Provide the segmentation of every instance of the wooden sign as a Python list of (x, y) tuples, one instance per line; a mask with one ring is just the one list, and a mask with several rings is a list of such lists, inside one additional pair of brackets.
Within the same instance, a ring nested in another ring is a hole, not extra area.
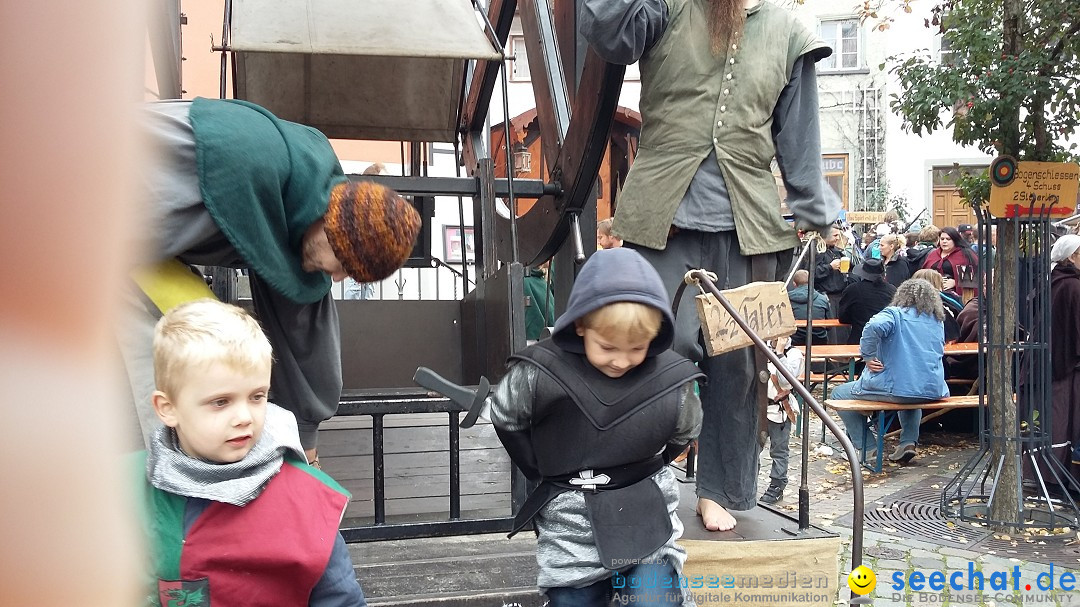
[[(796, 330), (795, 320), (785, 286), (780, 282), (755, 282), (739, 288), (721, 291), (724, 296), (758, 336), (765, 340), (793, 334)], [(713, 356), (745, 347), (754, 344), (750, 338), (711, 294), (696, 295), (696, 304), (708, 355)]]
[(881, 212), (855, 211), (849, 211), (846, 215), (846, 220), (849, 225), (860, 224), (878, 224), (883, 221), (885, 213)]
[(1054, 216), (1070, 216), (1075, 212), (1078, 190), (1080, 183), (1080, 165), (1071, 163), (1025, 162), (1016, 162), (1015, 177), (1006, 186), (992, 185), (988, 209), (993, 216), (1008, 218), (1021, 218), (1031, 215), (1037, 217), (1043, 214)]

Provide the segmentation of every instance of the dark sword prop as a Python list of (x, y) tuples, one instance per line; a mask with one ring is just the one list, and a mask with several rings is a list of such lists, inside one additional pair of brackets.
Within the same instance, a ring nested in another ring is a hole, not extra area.
[(459, 427), (464, 428), (471, 428), (477, 420), (486, 398), (492, 389), (486, 377), (481, 377), (478, 387), (474, 389), (455, 384), (444, 378), (429, 368), (421, 366), (417, 368), (413, 378), (414, 382), (423, 387), (443, 395), (460, 406), (462, 411), (467, 411), (465, 418), (460, 422)]

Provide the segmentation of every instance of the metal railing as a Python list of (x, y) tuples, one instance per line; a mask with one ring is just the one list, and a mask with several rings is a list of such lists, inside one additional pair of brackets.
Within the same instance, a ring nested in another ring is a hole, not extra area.
[(462, 300), (475, 286), (474, 260), (470, 258), (465, 266), (469, 268), (467, 276), (460, 268), (464, 265), (460, 262), (449, 263), (437, 257), (432, 257), (428, 262), (431, 267), (404, 267), (397, 270), (393, 275), (382, 281), (359, 284), (364, 293), (358, 297), (350, 297), (350, 289), (357, 289), (348, 280), (333, 284), (331, 292), (334, 299), (357, 300)]
[[(372, 416), (374, 521), (372, 525), (344, 527), (340, 530), (346, 542), (360, 542), (505, 532), (510, 532), (514, 517), (461, 519), (460, 442), (460, 407), (444, 397), (416, 396), (379, 396), (367, 398), (354, 391), (346, 391), (339, 402), (337, 416)], [(449, 459), (449, 517), (445, 520), (399, 523), (386, 523), (386, 506), (385, 417), (390, 414), (446, 413), (448, 417)]]
[[(688, 273), (706, 290), (713, 295), (735, 322), (750, 338), (755, 346), (772, 364), (835, 437), (843, 448), (850, 464), (853, 494), (851, 566), (854, 570), (862, 564), (863, 545), (864, 491), (858, 454), (846, 433), (828, 414), (806, 386), (788, 370), (773, 350), (749, 325), (716, 286), (705, 271), (697, 270)], [(808, 428), (809, 416), (803, 414), (802, 471), (799, 493), (799, 531), (809, 530), (808, 441)], [(809, 374), (812, 336), (812, 315), (808, 309), (806, 360), (806, 373)], [(815, 243), (811, 240), (806, 246), (809, 251), (809, 267), (814, 268), (816, 252), (813, 248)], [(860, 604), (863, 599), (852, 593), (852, 604)], [(808, 302), (808, 307), (812, 304), (812, 297)]]

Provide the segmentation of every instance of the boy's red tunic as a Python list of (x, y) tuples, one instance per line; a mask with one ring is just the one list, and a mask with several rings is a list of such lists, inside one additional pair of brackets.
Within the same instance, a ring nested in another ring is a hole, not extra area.
[(161, 607), (261, 607), (306, 606), (312, 590), (326, 569), (337, 535), (340, 519), (348, 502), (348, 494), (328, 475), (287, 460), (258, 497), (243, 507), (213, 501), (195, 520), (185, 537), (184, 516), (188, 498), (165, 492), (145, 483), (147, 504), (153, 514), (148, 523), (153, 540), (159, 598)]

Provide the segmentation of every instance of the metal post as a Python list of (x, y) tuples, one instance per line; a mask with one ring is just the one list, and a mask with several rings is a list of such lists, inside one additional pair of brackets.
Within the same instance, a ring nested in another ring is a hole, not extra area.
[(459, 417), (460, 411), (450, 411), (449, 416), (449, 474), (450, 520), (460, 519), (460, 442)]
[(852, 569), (857, 568), (862, 564), (863, 542), (864, 495), (863, 482), (858, 454), (846, 433), (838, 424), (827, 415), (822, 406), (809, 391), (782, 363), (779, 358), (756, 333), (716, 286), (704, 271), (696, 270), (690, 273), (700, 284), (712, 294), (740, 328), (744, 331), (754, 344), (803, 398), (806, 403), (822, 420), (824, 424), (838, 440), (849, 460), (852, 477), (853, 505), (852, 548)]
[(384, 418), (383, 414), (372, 414), (373, 426), (372, 430), (373, 444), (374, 498), (374, 507), (375, 525), (385, 524), (385, 487)]
[[(810, 385), (813, 333), (813, 297), (815, 285), (815, 276), (817, 248), (817, 239), (809, 239), (806, 244), (808, 250), (808, 294), (806, 306), (806, 342), (805, 347), (804, 370), (805, 385)], [(809, 500), (808, 477), (809, 451), (809, 431), (810, 409), (808, 404), (802, 412), (801, 425), (802, 442), (801, 457), (802, 466), (799, 493), (799, 531), (809, 530)], [(823, 400), (827, 397), (823, 390)]]

